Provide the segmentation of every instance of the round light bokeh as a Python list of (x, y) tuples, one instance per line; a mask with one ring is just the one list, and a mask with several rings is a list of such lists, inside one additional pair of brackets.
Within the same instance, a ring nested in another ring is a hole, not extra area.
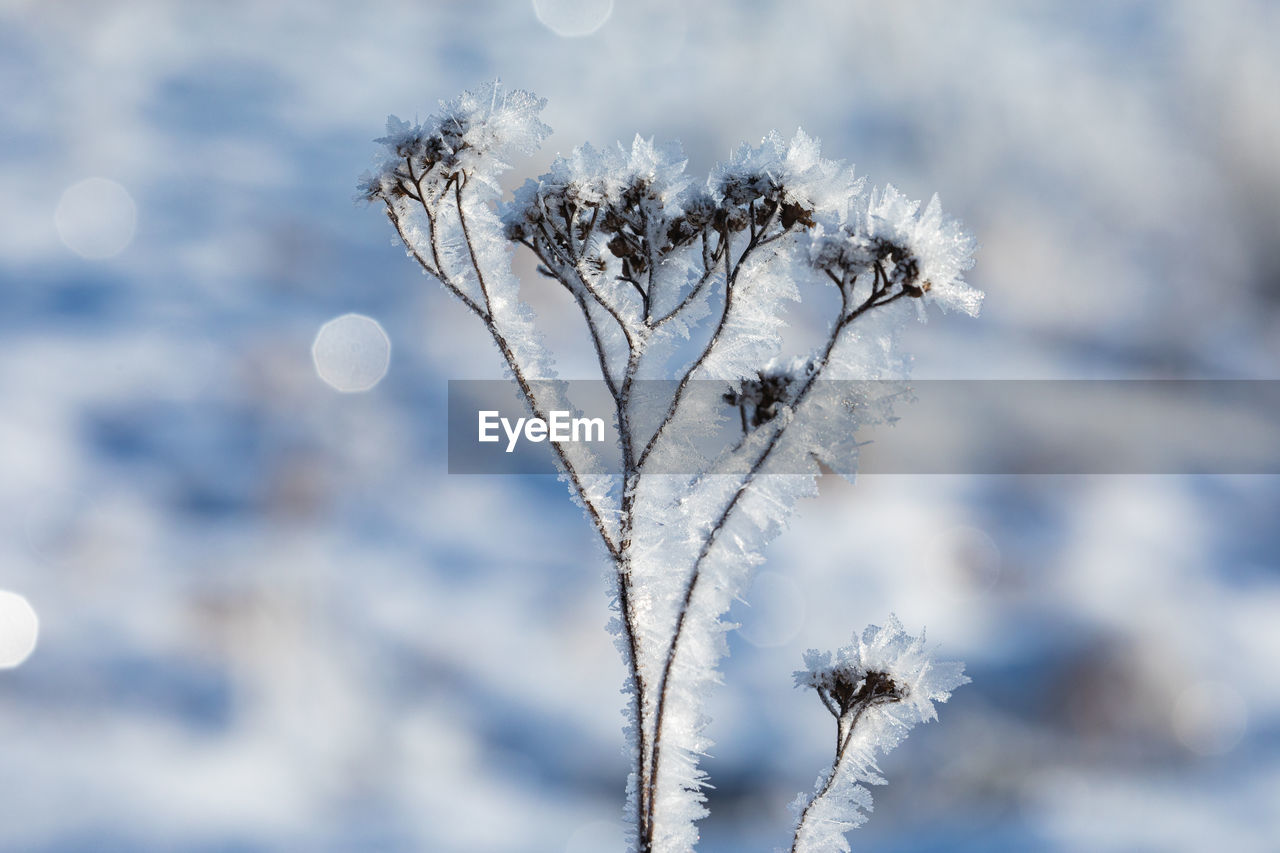
[(117, 182), (101, 177), (92, 177), (72, 185), (63, 192), (54, 214), (54, 224), (61, 240), (69, 250), (87, 259), (98, 260), (109, 258), (119, 254), (132, 242), (136, 229), (137, 213), (135, 202), (129, 192)]
[(23, 596), (0, 589), (0, 669), (10, 669), (19, 666), (26, 661), (36, 647), (39, 625), (37, 615), (27, 600)]
[(1247, 715), (1244, 700), (1233, 687), (1217, 682), (1205, 681), (1190, 685), (1179, 695), (1172, 709), (1172, 728), (1179, 741), (1191, 752), (1205, 757), (1225, 754), (1235, 748), (1245, 734)]
[(735, 611), (735, 617), (741, 623), (737, 631), (754, 646), (767, 648), (783, 646), (795, 639), (805, 624), (807, 608), (803, 594), (796, 582), (789, 576), (772, 572), (760, 572), (744, 598), (749, 606)]
[(999, 547), (989, 534), (978, 528), (966, 526), (958, 526), (950, 529), (946, 534), (950, 548), (951, 563), (956, 573), (955, 579), (964, 591), (977, 595), (989, 593), (999, 582), (1001, 573), (1002, 555)]
[(600, 29), (613, 13), (613, 0), (533, 0), (533, 8), (540, 22), (561, 37), (572, 38), (588, 36)]
[(380, 324), (366, 316), (352, 313), (338, 317), (324, 324), (317, 333), (312, 348), (312, 356), (317, 374), (326, 383), (338, 391), (346, 393), (363, 392), (375, 387), (386, 374), (389, 364), (391, 345), (388, 337)]

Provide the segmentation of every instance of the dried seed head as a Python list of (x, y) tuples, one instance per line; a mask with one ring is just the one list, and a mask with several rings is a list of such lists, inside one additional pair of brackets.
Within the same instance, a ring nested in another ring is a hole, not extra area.
[(875, 705), (901, 701), (905, 695), (905, 688), (899, 686), (887, 672), (874, 670), (863, 673), (851, 669), (841, 668), (830, 673), (827, 687), (829, 694), (842, 715)]
[(798, 224), (808, 228), (813, 228), (815, 223), (812, 217), (813, 211), (793, 202), (783, 203), (780, 215), (780, 222), (784, 229), (790, 229)]

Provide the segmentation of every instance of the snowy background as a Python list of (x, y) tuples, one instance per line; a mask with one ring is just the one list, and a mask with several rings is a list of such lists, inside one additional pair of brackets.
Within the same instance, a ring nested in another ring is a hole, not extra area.
[[(620, 849), (622, 667), (607, 636), (603, 562), (587, 525), (554, 479), (445, 475), (445, 380), (500, 376), (498, 358), (463, 311), (395, 249), (384, 217), (351, 201), (388, 113), (424, 117), (463, 88), (495, 76), (548, 97), (549, 145), (509, 177), (512, 187), (579, 142), (680, 137), (698, 174), (740, 142), (801, 125), (875, 182), (893, 181), (917, 199), (936, 191), (983, 243), (971, 280), (988, 294), (982, 318), (939, 318), (908, 335), (918, 376), (956, 378), (1279, 378), (1280, 334), (1280, 6), (1261, 0), (1075, 3), (618, 2), (578, 0), (497, 3), (7, 2), (0, 6), (0, 666), (0, 848), (9, 851), (375, 851), (599, 853)], [(1280, 484), (1272, 477), (878, 477), (850, 484), (833, 477), (770, 553), (713, 702), (712, 817), (702, 825), (706, 853), (769, 849), (788, 840), (787, 804), (829, 760), (830, 720), (816, 699), (789, 686), (805, 647), (833, 648), (892, 611), (967, 665), (974, 682), (883, 763), (890, 782), (855, 846), (880, 851), (1270, 851), (1280, 832)], [(321, 326), (353, 311), (379, 323), (339, 323), (312, 355)], [(39, 616), (39, 645), (26, 657), (27, 605)], [(551, 291), (531, 284), (530, 300), (554, 314)]]

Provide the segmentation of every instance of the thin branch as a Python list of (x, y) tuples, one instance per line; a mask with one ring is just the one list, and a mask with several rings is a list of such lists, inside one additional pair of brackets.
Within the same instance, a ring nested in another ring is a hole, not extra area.
[[(540, 229), (544, 238), (542, 241), (548, 251), (554, 255), (560, 266), (574, 270), (575, 277), (580, 284), (592, 297), (617, 323), (627, 339), (629, 348), (634, 348), (634, 342), (630, 327), (618, 311), (588, 280), (588, 276), (582, 266), (581, 259), (575, 261), (572, 257), (567, 258), (560, 254), (554, 236), (547, 225), (548, 217), (544, 216)], [(563, 283), (569, 288), (569, 283), (562, 278)]]
[(656, 241), (649, 215), (647, 206), (642, 206), (641, 211), (642, 220), (645, 226), (644, 235), (647, 263), (648, 284), (643, 293), (643, 316), (645, 325), (652, 325), (651, 305), (654, 294), (654, 284), (658, 263), (657, 254), (655, 250)]
[[(622, 517), (620, 521), (620, 541), (616, 546), (609, 536), (598, 510), (586, 496), (579, 477), (572, 463), (558, 443), (551, 442), (552, 446), (582, 502), (587, 509), (617, 568), (619, 607), (622, 614), (634, 700), (635, 717), (638, 733), (636, 757), (637, 763), (637, 783), (640, 787), (646, 771), (646, 761), (649, 751), (643, 718), (648, 686), (640, 670), (637, 622), (632, 594), (632, 581), (630, 567), (630, 538), (633, 525), (631, 514), (632, 489), (624, 482)], [(499, 331), (496, 322), (486, 323), (535, 415), (541, 417), (536, 398), (513, 352)], [(488, 292), (469, 231), (464, 210), (461, 183), (455, 186), (455, 197), (460, 223), (469, 254), (483, 293), (488, 301)], [(637, 805), (640, 815), (648, 814), (652, 807), (641, 786)], [(637, 357), (627, 338), (632, 353), (629, 359), (627, 384), (634, 374)], [(629, 443), (623, 427), (624, 460), (630, 457)], [(620, 395), (617, 399), (620, 413), (626, 411), (625, 398)], [(579, 305), (586, 311), (585, 300), (578, 293)], [(603, 350), (598, 350), (604, 366)]]
[(761, 239), (774, 222), (778, 214), (778, 205), (758, 231), (753, 231), (753, 236), (736, 263), (730, 269), (731, 249), (729, 231), (727, 227), (723, 230), (721, 246), (723, 250), (725, 271), (725, 300), (721, 317), (713, 334), (706, 347), (682, 377), (673, 396), (670, 406), (641, 453), (637, 465), (643, 466), (659, 439), (673, 419), (694, 373), (703, 365), (718, 342), (726, 326), (732, 305), (733, 287), (741, 270), (756, 249), (784, 234), (788, 233), (787, 229), (766, 240)]
[(420, 176), (415, 176), (411, 159), (406, 158), (408, 173), (418, 191), (416, 198), (422, 206), (428, 218), (429, 240), (432, 248), (433, 264), (424, 258), (414, 243), (408, 238), (402, 222), (391, 200), (383, 196), (387, 215), (402, 242), (425, 272), (436, 279), (468, 308), (487, 324), (489, 320), (489, 314), (456, 285), (444, 271), (436, 241), (436, 226), (434, 217), (424, 202)]
[(797, 853), (801, 835), (813, 807), (828, 794), (839, 774), (839, 769), (845, 758), (855, 730), (865, 711), (875, 703), (870, 701), (859, 704), (843, 733), (841, 732), (840, 717), (837, 713), (837, 748), (831, 769), (823, 785), (805, 807), (798, 821), (789, 853)]
[[(429, 243), (436, 266), (442, 275), (448, 275), (444, 268), (439, 240), (439, 230), (436, 216), (432, 206), (427, 203), (427, 196), (422, 186), (422, 181), (425, 175), (415, 175), (411, 158), (406, 158), (408, 172), (418, 190), (418, 200), (428, 220), (429, 230)], [(449, 184), (456, 180), (456, 176), (452, 176), (436, 196), (435, 201), (438, 202), (440, 197), (447, 189)], [(487, 326), (490, 322), (489, 307), (486, 303), (482, 317)], [(452, 289), (461, 294), (461, 286), (453, 285)], [(470, 297), (465, 297), (469, 301), (475, 303)]]
[(608, 389), (615, 402), (615, 405), (620, 405), (619, 396), (619, 390), (613, 378), (608, 363), (607, 355), (604, 350), (601, 334), (587, 304), (584, 296), (580, 293), (575, 293), (574, 297), (585, 318), (596, 354), (601, 367), (602, 375)]
[(653, 322), (651, 326), (655, 329), (660, 328), (690, 305), (705, 288), (717, 271), (714, 259), (710, 266), (681, 301), (681, 302), (667, 313)]
[[(726, 326), (733, 302), (733, 287), (736, 271), (741, 268), (741, 261), (731, 272), (730, 265), (730, 239), (727, 227), (722, 234), (722, 239), (725, 250), (723, 255), (725, 270), (725, 293), (722, 313), (716, 328), (703, 351), (684, 374), (680, 381), (664, 416), (640, 454), (637, 463), (642, 468), (665, 429), (674, 418), (681, 401), (694, 373), (703, 365), (718, 342)], [(751, 252), (750, 244), (744, 252), (744, 257)]]
[(386, 213), (401, 240), (408, 249), (421, 268), (443, 285), (469, 309), (481, 319), (487, 322), (489, 315), (428, 261), (423, 257), (415, 245), (408, 239), (398, 215), (390, 201), (384, 199), (387, 208)]
[(492, 303), (485, 278), (478, 260), (473, 242), (466, 221), (462, 192), (465, 179), (460, 180), (455, 177), (453, 180), (455, 202), (461, 228), (472, 266), (476, 276), (486, 308), (492, 317)]
[[(622, 613), (634, 696), (637, 733), (637, 810), (642, 822), (639, 829), (642, 836), (646, 830), (645, 820), (651, 809), (650, 792), (643, 783), (648, 773), (649, 748), (643, 710), (647, 703), (648, 685), (641, 670), (637, 623), (632, 592), (631, 546), (634, 529), (634, 505), (638, 474), (635, 461), (630, 413), (630, 393), (639, 364), (640, 350), (628, 326), (619, 314), (590, 283), (584, 270), (582, 255), (576, 249), (572, 232), (577, 224), (577, 207), (573, 211), (563, 210), (567, 228), (568, 265), (560, 255), (548, 229), (549, 217), (543, 216), (542, 227), (546, 251), (555, 255), (561, 273), (557, 276), (573, 294), (588, 323), (603, 375), (614, 399), (617, 414), (624, 475), (619, 524), (619, 544), (615, 562), (620, 609)], [(589, 293), (617, 322), (627, 342), (628, 358), (621, 386), (617, 385), (612, 378), (602, 340), (583, 292)], [(584, 250), (593, 232), (599, 211), (597, 206), (582, 242)], [(563, 271), (571, 263), (578, 287), (573, 286)], [(636, 281), (630, 280), (640, 293), (647, 310), (648, 296)], [(534, 244), (527, 244), (550, 267), (549, 259)]]
[(575, 247), (574, 225), (576, 224), (578, 209), (576, 204), (570, 205), (569, 201), (563, 201), (561, 205), (561, 214), (566, 224), (566, 238), (569, 255), (575, 260), (580, 256)]
[(618, 389), (612, 373), (604, 347), (603, 337), (599, 327), (590, 311), (583, 293), (584, 288), (574, 285), (565, 274), (559, 258), (554, 261), (548, 257), (536, 243), (523, 238), (520, 242), (536, 255), (552, 277), (562, 284), (575, 300), (583, 314), (596, 355), (600, 366), (602, 377), (616, 404), (618, 403)]
[(642, 285), (633, 278), (629, 276), (619, 276), (619, 279), (630, 284), (635, 288), (641, 299), (643, 308), (643, 314), (646, 324), (648, 321), (649, 299), (648, 294)]
[[(471, 262), (486, 303), (486, 326), (506, 361), (534, 415), (545, 420), (532, 387), (524, 374), (523, 369), (506, 339), (499, 330), (493, 314), (487, 284), (483, 275), (467, 223), (462, 194), (462, 181), (454, 181), (455, 197), (460, 225)], [(618, 558), (618, 547), (611, 536), (600, 510), (587, 495), (580, 476), (572, 461), (558, 442), (549, 443), (565, 471), (579, 499), (585, 507), (608, 551), (614, 559)]]
[(838, 720), (840, 715), (838, 709), (825, 688), (820, 686), (815, 689), (823, 704), (832, 715)]

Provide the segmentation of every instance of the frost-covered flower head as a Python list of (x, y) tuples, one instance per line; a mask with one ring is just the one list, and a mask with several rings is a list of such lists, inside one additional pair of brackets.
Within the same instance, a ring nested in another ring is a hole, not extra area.
[(437, 189), (453, 178), (477, 178), (496, 193), (496, 176), (510, 167), (505, 158), (515, 154), (532, 154), (552, 130), (537, 118), (546, 101), (525, 90), (506, 91), (499, 80), (462, 93), (453, 100), (441, 103), (441, 111), (419, 124), (412, 124), (393, 116), (388, 117), (386, 136), (374, 140), (384, 146), (386, 159), (376, 173), (363, 177), (360, 187), (366, 198), (398, 197), (417, 192), (419, 187)]
[(813, 374), (813, 363), (805, 356), (785, 360), (777, 359), (765, 368), (758, 371), (755, 376), (742, 379), (722, 395), (724, 402), (740, 410), (743, 433), (774, 420), (794, 399), (797, 385)]
[(909, 636), (895, 616), (884, 626), (868, 626), (859, 637), (855, 635), (853, 643), (838, 650), (835, 654), (810, 650), (804, 654), (806, 669), (795, 672), (796, 685), (814, 688), (838, 718), (877, 705), (894, 705), (891, 713), (898, 723), (907, 727), (937, 718), (934, 702), (945, 702), (956, 687), (968, 682), (960, 662), (936, 662), (926, 647), (924, 634), (918, 637)]
[(811, 259), (815, 266), (850, 281), (864, 275), (882, 276), (885, 286), (901, 288), (905, 295), (916, 298), (927, 297), (945, 310), (958, 310), (976, 316), (981, 305), (982, 293), (968, 285), (961, 276), (972, 266), (976, 243), (954, 219), (944, 216), (936, 194), (922, 212), (920, 202), (908, 199), (891, 184), (852, 201), (846, 222), (837, 229), (814, 240), (811, 249)]
[(814, 796), (800, 795), (791, 807), (798, 817), (793, 850), (801, 853), (851, 850), (843, 834), (864, 822), (872, 807), (872, 796), (865, 786), (885, 783), (877, 768), (877, 757), (895, 747), (915, 724), (937, 718), (934, 703), (946, 701), (954, 688), (967, 682), (961, 663), (935, 661), (925, 646), (924, 637), (909, 636), (895, 616), (883, 627), (869, 625), (853, 643), (832, 654), (811, 650), (805, 653), (806, 669), (794, 673), (797, 686), (813, 687), (837, 722), (837, 754), (831, 770), (818, 778)]
[(820, 142), (799, 130), (789, 142), (773, 131), (757, 146), (742, 145), (732, 153), (728, 160), (716, 166), (708, 180), (708, 192), (715, 202), (725, 208), (732, 230), (741, 230), (747, 226), (747, 211), (754, 203), (757, 220), (764, 219), (776, 209), (782, 226), (789, 229), (798, 223), (812, 228), (815, 215), (837, 217), (861, 188), (863, 182), (855, 177), (852, 169), (837, 161), (826, 160), (820, 157)]
[[(595, 222), (616, 231), (624, 212), (644, 212), (655, 222), (660, 218), (673, 219), (680, 214), (683, 200), (691, 181), (684, 174), (686, 159), (678, 141), (659, 146), (637, 134), (629, 148), (620, 143), (599, 151), (589, 144), (577, 146), (568, 157), (557, 157), (548, 173), (535, 180), (529, 180), (515, 192), (513, 202), (504, 210), (504, 221), (509, 232), (519, 237), (546, 219), (563, 215), (566, 207), (587, 212), (601, 211)], [(612, 221), (601, 221), (599, 215)]]

